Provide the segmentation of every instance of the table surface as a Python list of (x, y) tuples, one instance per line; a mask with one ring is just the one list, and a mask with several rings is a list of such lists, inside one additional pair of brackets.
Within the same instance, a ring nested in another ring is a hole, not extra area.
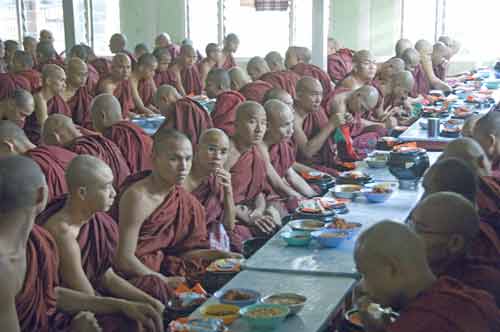
[[(321, 331), (325, 330), (331, 318), (331, 314), (337, 311), (343, 303), (343, 299), (348, 291), (352, 288), (356, 281), (351, 278), (311, 275), (295, 274), (286, 274), (269, 272), (253, 271), (242, 271), (221, 289), (224, 290), (235, 288), (250, 288), (257, 291), (263, 296), (281, 292), (288, 292), (297, 293), (306, 296), (308, 299), (303, 309), (298, 315), (288, 317), (274, 332), (300, 332), (305, 331), (310, 332)], [(230, 326), (230, 332), (250, 332), (252, 331), (242, 319), (239, 319)], [(201, 318), (200, 310), (203, 306), (197, 309), (189, 318)], [(214, 297), (204, 304), (204, 306), (210, 304), (219, 302)]]

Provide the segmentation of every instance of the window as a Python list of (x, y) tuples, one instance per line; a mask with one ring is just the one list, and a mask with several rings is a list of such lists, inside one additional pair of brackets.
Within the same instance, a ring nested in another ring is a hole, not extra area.
[(0, 12), (0, 25), (1, 37), (4, 41), (10, 39), (15, 40), (19, 40), (19, 32), (18, 28), (17, 15), (16, 0), (0, 0), (0, 5), (2, 9)]
[(120, 26), (120, 19), (119, 0), (92, 0), (92, 27), (93, 31), (92, 46), (97, 55), (111, 55), (109, 48), (109, 39), (113, 33), (121, 31)]
[(294, 2), (295, 23), (294, 28), (294, 44), (298, 46), (308, 47), (310, 50), (312, 47), (312, 0), (301, 0)]
[[(194, 46), (204, 55), (204, 51), (207, 44), (212, 43), (218, 43), (218, 6), (216, 0), (190, 0), (188, 3), (188, 8), (187, 12), (188, 18), (188, 38), (192, 41)], [(203, 24), (198, 24), (195, 22), (200, 22)]]
[(65, 47), (64, 22), (63, 17), (63, 9), (62, 0), (23, 0), (24, 17), (23, 28), (24, 35), (37, 36), (40, 30), (45, 29), (49, 30), (53, 33), (54, 39), (54, 47), (59, 52), (63, 51)]
[(402, 36), (414, 42), (421, 39), (425, 39), (431, 41), (435, 40), (436, 23), (436, 20), (437, 0), (421, 0), (417, 1), (413, 0), (403, 0), (403, 5), (402, 18), (403, 22), (402, 27)]

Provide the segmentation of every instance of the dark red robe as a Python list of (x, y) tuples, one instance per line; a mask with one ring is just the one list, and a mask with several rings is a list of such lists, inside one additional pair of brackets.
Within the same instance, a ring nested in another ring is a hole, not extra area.
[(273, 87), (282, 89), (286, 91), (295, 99), (296, 95), (296, 83), (300, 80), (300, 76), (294, 72), (287, 70), (282, 70), (284, 71), (269, 72), (263, 75), (258, 79), (270, 83)]
[(26, 156), (34, 160), (40, 167), (45, 176), (48, 187), (48, 202), (51, 202), (52, 200), (68, 191), (67, 184), (65, 178), (65, 172), (71, 161), (76, 155), (76, 154), (61, 147), (41, 145), (27, 152)]
[(497, 234), (495, 230), (491, 225), (486, 222), (480, 221), (480, 231), (478, 236), (473, 240), (468, 249), (468, 254), (474, 257), (481, 257), (486, 259), (495, 260), (500, 260), (500, 238)]
[(244, 96), (246, 100), (253, 101), (257, 102), (261, 104), (263, 103), (264, 97), (267, 91), (274, 87), (269, 83), (261, 80), (257, 80), (247, 84), (238, 91)]
[(282, 140), (280, 143), (270, 146), (269, 149), (270, 160), (272, 165), (280, 177), (285, 178), (286, 174), (290, 167), (292, 167), (296, 160), (296, 154), (297, 150), (295, 144), (290, 138), (286, 140)]
[(29, 92), (33, 93), (37, 91), (41, 88), (42, 84), (42, 80), (40, 72), (34, 69), (28, 69), (30, 70), (25, 70), (18, 73), (18, 75), (20, 75), (27, 79), (29, 81), (30, 85)]
[(495, 230), (496, 234), (500, 237), (500, 179), (496, 178), (492, 176), (488, 176), (484, 177), (481, 177), (479, 183), (479, 189), (476, 198), (479, 213), (483, 221), (487, 223)]
[(118, 146), (111, 140), (99, 134), (88, 135), (77, 137), (68, 147), (68, 149), (79, 155), (86, 154), (96, 157), (106, 162), (113, 172), (114, 178), (113, 184), (115, 188), (119, 188), (122, 183), (130, 174), (130, 170)]
[(176, 102), (174, 111), (170, 114), (162, 125), (162, 129), (164, 127), (174, 129), (183, 133), (191, 140), (193, 147), (195, 147), (198, 143), (199, 138), (204, 130), (214, 127), (212, 119), (206, 110), (197, 102), (188, 97), (184, 97)]
[(137, 62), (137, 60), (135, 56), (132, 52), (129, 51), (124, 49), (125, 50), (120, 51), (120, 53), (122, 53), (126, 54), (129, 58), (131, 62), (132, 68), (134, 68), (136, 66)]
[(103, 135), (115, 143), (121, 151), (130, 169), (131, 174), (134, 174), (138, 172), (148, 170), (152, 168), (152, 163), (151, 159), (153, 142), (151, 137), (145, 133), (143, 129), (131, 122), (127, 121), (121, 121), (107, 128), (103, 133)]
[[(154, 271), (170, 276), (183, 276), (195, 280), (201, 280), (209, 263), (201, 259), (192, 259), (182, 258), (181, 255), (191, 250), (209, 248), (205, 212), (203, 207), (194, 196), (179, 186), (175, 186), (165, 199), (143, 223), (139, 233), (136, 255), (146, 266)], [(150, 170), (129, 176), (123, 185), (120, 194), (134, 183), (150, 175)]]
[(100, 78), (99, 72), (97, 70), (92, 64), (87, 64), (88, 72), (88, 76), (86, 84), (88, 91), (91, 95), (95, 95), (97, 91), (98, 85)]
[(414, 70), (412, 72), (414, 79), (414, 83), (413, 88), (411, 91), (410, 96), (414, 98), (418, 97), (419, 95), (426, 96), (429, 94), (430, 88), (430, 83), (424, 70), (421, 64), (418, 64)]
[(323, 97), (326, 97), (333, 89), (332, 82), (328, 74), (319, 67), (312, 64), (300, 63), (294, 66), (291, 70), (298, 74), (301, 77), (309, 76), (318, 79), (323, 88)]
[(145, 80), (143, 79), (139, 81), (138, 86), (138, 92), (144, 106), (149, 106), (153, 104), (153, 101), (154, 95), (156, 91), (156, 86), (154, 82), (150, 80)]
[(117, 83), (114, 92), (113, 90), (113, 95), (117, 98), (121, 106), (122, 110), (122, 114), (125, 119), (129, 119), (129, 113), (133, 111), (135, 107), (135, 105), (132, 94), (132, 88), (131, 84), (129, 80), (122, 80)]
[(87, 86), (84, 86), (79, 88), (71, 98), (66, 102), (71, 110), (73, 122), (78, 125), (88, 129), (93, 129), (91, 117), (90, 110), (91, 103), (93, 98), (88, 89)]
[(214, 127), (224, 130), (228, 136), (233, 136), (235, 129), (234, 124), (236, 117), (236, 109), (239, 105), (245, 101), (245, 97), (237, 91), (231, 91), (226, 91), (218, 95), (216, 101), (214, 109), (212, 113), (210, 114), (213, 122)]
[(0, 73), (0, 102), (8, 98), (12, 98), (16, 89), (23, 89), (31, 92), (31, 84), (26, 78), (21, 75), (13, 73)]
[(176, 59), (180, 54), (180, 46), (176, 44), (172, 43), (171, 44), (165, 48), (169, 51), (169, 52), (171, 56), (171, 59)]
[(327, 57), (327, 61), (328, 73), (330, 77), (333, 82), (339, 82), (349, 75), (352, 70), (352, 60), (353, 52), (348, 49), (339, 49), (336, 54), (332, 54)]
[(111, 66), (110, 61), (104, 58), (97, 58), (92, 61), (88, 63), (93, 66), (97, 71), (98, 72), (100, 77), (105, 77), (109, 75), (110, 73), (110, 68)]
[(184, 89), (186, 95), (189, 96), (199, 95), (202, 93), (203, 87), (201, 80), (200, 74), (196, 65), (192, 65), (194, 66), (186, 67), (182, 68), (180, 72), (181, 82)]
[(156, 86), (159, 87), (162, 85), (170, 85), (174, 87), (178, 86), (177, 85), (177, 78), (174, 72), (170, 71), (171, 70), (168, 70), (164, 71), (156, 71), (154, 78)]
[(227, 55), (226, 56), (225, 60), (222, 66), (223, 69), (228, 70), (232, 68), (237, 66), (237, 64), (232, 53), (231, 53)]

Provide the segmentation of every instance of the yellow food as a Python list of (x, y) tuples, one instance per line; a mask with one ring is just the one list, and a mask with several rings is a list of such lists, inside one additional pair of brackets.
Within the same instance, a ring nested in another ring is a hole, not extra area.
[(283, 314), (283, 310), (276, 308), (258, 308), (247, 313), (247, 317), (248, 316), (252, 318), (270, 318), (275, 316), (279, 316)]
[(304, 302), (302, 300), (298, 298), (286, 297), (271, 297), (265, 302), (271, 304), (291, 305), (300, 304)]

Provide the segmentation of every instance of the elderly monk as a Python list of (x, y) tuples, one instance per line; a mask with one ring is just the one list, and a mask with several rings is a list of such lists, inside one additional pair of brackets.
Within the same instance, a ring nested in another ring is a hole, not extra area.
[[(454, 192), (461, 195), (470, 201), (472, 204), (476, 205), (476, 200), (478, 189), (478, 177), (474, 170), (463, 161), (456, 158), (452, 157), (437, 161), (426, 173), (423, 180), (423, 186), (425, 190), (424, 196), (439, 192), (445, 191)], [(480, 219), (478, 236), (474, 238), (468, 247), (468, 254), (488, 259), (500, 259), (500, 239), (496, 233), (494, 228), (486, 222)], [(461, 179), (459, 182), (455, 179)]]
[(301, 77), (308, 76), (313, 77), (319, 80), (323, 88), (323, 96), (325, 97), (333, 91), (332, 83), (328, 74), (316, 65), (310, 64), (311, 58), (311, 51), (305, 47), (300, 47), (292, 46), (287, 49), (285, 60), (285, 64), (288, 69), (296, 73)]
[(406, 50), (413, 47), (413, 46), (412, 42), (408, 39), (403, 38), (399, 40), (398, 40), (395, 46), (395, 57), (400, 58), (402, 58), (402, 56), (405, 51)]
[(247, 71), (252, 77), (252, 72), (264, 73), (258, 77), (258, 79), (269, 83), (274, 87), (286, 90), (292, 97), (296, 96), (295, 88), (300, 76), (294, 72), (286, 69), (283, 58), (281, 56), (278, 52), (271, 52), (266, 55), (266, 59), (263, 63), (257, 56), (255, 59), (255, 63), (251, 66), (247, 65)]
[(35, 111), (27, 120), (25, 130), (28, 136), (33, 143), (38, 144), (40, 140), (40, 131), (45, 121), (50, 114), (63, 114), (71, 117), (72, 115), (71, 110), (63, 98), (63, 95), (66, 88), (66, 74), (62, 68), (53, 64), (45, 65), (42, 74), (42, 88), (38, 93), (34, 94), (35, 106)]
[(233, 136), (235, 131), (234, 124), (238, 105), (245, 101), (245, 97), (243, 95), (236, 91), (231, 90), (231, 81), (229, 75), (226, 70), (217, 68), (209, 72), (206, 83), (206, 93), (209, 98), (216, 98), (216, 101), (214, 109), (210, 115), (212, 119), (214, 127), (224, 130), (228, 136)]
[(100, 79), (100, 75), (97, 69), (93, 65), (89, 63), (89, 51), (88, 46), (81, 44), (71, 47), (69, 54), (69, 58), (78, 58), (86, 63), (88, 73), (86, 82), (86, 86), (90, 94), (93, 95), (97, 92), (96, 91)]
[(31, 56), (33, 63), (33, 67), (38, 67), (38, 61), (36, 51), (37, 42), (36, 38), (35, 38), (31, 36), (25, 36), (23, 39), (23, 50)]
[(12, 98), (13, 94), (14, 94), (15, 90), (20, 89), (31, 91), (31, 86), (30, 81), (26, 78), (18, 73), (18, 71), (12, 70), (17, 67), (13, 64), (11, 67), (11, 71), (7, 73), (0, 73), (0, 106), (5, 103), (7, 99)]
[(64, 61), (58, 56), (57, 52), (54, 48), (52, 42), (46, 41), (42, 41), (38, 43), (37, 48), (38, 70), (42, 72), (45, 65), (52, 64), (57, 65), (64, 68)]
[(153, 98), (156, 91), (156, 85), (154, 79), (155, 72), (158, 66), (158, 63), (154, 55), (147, 53), (140, 57), (130, 76), (130, 80), (135, 107), (134, 112), (138, 114), (151, 115), (155, 114), (158, 111), (153, 104)]
[(25, 78), (29, 83), (29, 87), (26, 89), (33, 93), (40, 89), (42, 85), (42, 78), (40, 72), (33, 69), (34, 64), (33, 63), (31, 55), (26, 52), (22, 51), (16, 51), (14, 55), (11, 71), (12, 75)]
[(355, 51), (345, 48), (341, 48), (340, 43), (333, 38), (328, 38), (328, 50), (327, 63), (328, 73), (332, 81), (336, 84), (342, 80), (351, 72), (352, 68), (352, 58)]
[(480, 229), (479, 224), (479, 217), (473, 204), (461, 195), (451, 192), (441, 192), (428, 195), (412, 212), (410, 226), (421, 236), (425, 243), (428, 261), (433, 273), (439, 276), (446, 276), (454, 278), (471, 287), (487, 291), (493, 296), (498, 304), (500, 303), (500, 285), (496, 281), (500, 280), (500, 263), (496, 261), (488, 264), (487, 260), (475, 257), (469, 257), (467, 253), (471, 245), (478, 237)]
[[(116, 193), (113, 187), (113, 175), (111, 169), (103, 161), (91, 156), (78, 156), (70, 164), (66, 172), (69, 194), (60, 198), (48, 206), (46, 210), (38, 216), (36, 222), (44, 227), (53, 237), (57, 245), (60, 259), (59, 272), (61, 283), (70, 289), (89, 295), (100, 294), (109, 294), (109, 301), (116, 301), (127, 300), (138, 309), (142, 306), (147, 305), (146, 312), (156, 311), (156, 316), (160, 318), (165, 306), (158, 300), (135, 287), (114, 272), (112, 265), (116, 247), (118, 242), (118, 226), (112, 218), (105, 213), (113, 203)], [(157, 284), (165, 287), (158, 295), (167, 295), (168, 290), (159, 278)], [(105, 325), (114, 322), (102, 322), (101, 325), (106, 329)], [(168, 302), (168, 297), (159, 299), (164, 302)]]
[(151, 169), (152, 168), (151, 157), (152, 147), (153, 143), (151, 137), (144, 132), (139, 126), (129, 121), (124, 121), (118, 100), (112, 94), (101, 94), (93, 100), (90, 111), (93, 128), (115, 143), (119, 148), (132, 174)]
[(225, 36), (223, 44), (222, 56), (221, 60), (222, 68), (228, 70), (237, 65), (234, 56), (239, 46), (240, 41), (237, 35), (233, 33), (229, 33), (229, 34)]
[(173, 282), (170, 276), (184, 276), (194, 280), (201, 280), (207, 265), (214, 259), (231, 257), (230, 254), (217, 250), (209, 249), (205, 212), (203, 207), (195, 197), (187, 191), (182, 186), (190, 171), (192, 160), (192, 145), (186, 136), (174, 130), (161, 128), (154, 136), (153, 157), (153, 171), (141, 172), (130, 177), (122, 188), (119, 200), (119, 243), (115, 263), (119, 270), (130, 277), (139, 277), (147, 275), (155, 275), (163, 279), (168, 283)]
[(111, 68), (111, 74), (107, 77), (101, 78), (98, 89), (99, 93), (109, 93), (114, 95), (119, 101), (121, 105), (123, 117), (126, 119), (134, 115), (133, 110), (135, 106), (131, 82), (130, 83), (131, 65), (130, 59), (125, 53), (118, 53), (113, 58)]
[(402, 53), (401, 58), (405, 63), (405, 69), (411, 72), (414, 78), (415, 83), (411, 92), (410, 95), (412, 98), (416, 98), (420, 96), (425, 97), (429, 92), (430, 88), (430, 84), (424, 71), (421, 64), (421, 61), (419, 52), (412, 48), (408, 48)]
[(180, 48), (177, 44), (173, 43), (171, 38), (169, 34), (165, 32), (164, 32), (160, 34), (155, 38), (155, 47), (156, 49), (163, 48), (167, 49), (170, 54), (172, 59), (174, 59), (178, 56), (180, 52)]
[(415, 49), (419, 52), (420, 56), (420, 62), (431, 88), (446, 91), (451, 91), (450, 86), (444, 81), (437, 77), (435, 72), (434, 72), (432, 60), (433, 47), (431, 43), (426, 40), (422, 39), (417, 41), (415, 45)]
[(86, 63), (79, 58), (74, 57), (70, 59), (67, 65), (67, 71), (66, 88), (62, 95), (63, 98), (71, 110), (72, 116), (74, 123), (88, 129), (92, 129), (92, 125), (90, 117), (90, 105), (92, 101), (92, 97), (87, 87), (88, 67)]
[(59, 114), (54, 114), (49, 117), (43, 128), (43, 143), (47, 145), (53, 145), (66, 148), (71, 151), (77, 154), (88, 154), (101, 159), (109, 165), (112, 170), (114, 175), (114, 179), (113, 183), (115, 188), (119, 188), (121, 184), (130, 173), (130, 170), (118, 146), (110, 140), (99, 134), (94, 134), (84, 135), (76, 127), (69, 117)]
[(239, 67), (234, 67), (228, 71), (231, 81), (231, 89), (235, 91), (239, 91), (245, 98), (246, 100), (253, 101), (263, 104), (264, 94), (273, 87), (270, 83), (259, 80), (252, 81), (248, 75)]
[(228, 233), (234, 229), (236, 214), (230, 173), (224, 169), (224, 164), (228, 158), (229, 146), (229, 140), (226, 134), (220, 129), (213, 128), (204, 131), (200, 139), (190, 172), (183, 185), (185, 189), (192, 193), (200, 202), (204, 206), (206, 213), (206, 221), (209, 240), (210, 248), (219, 250), (230, 251), (230, 242)]
[(172, 71), (176, 78), (176, 87), (180, 94), (189, 96), (196, 95), (200, 95), (203, 88), (201, 77), (196, 62), (197, 55), (194, 49), (191, 45), (183, 45), (179, 56), (169, 70)]
[(121, 53), (126, 54), (130, 61), (130, 63), (132, 67), (136, 65), (137, 60), (133, 54), (129, 51), (126, 49), (127, 43), (127, 38), (124, 34), (120, 33), (116, 33), (111, 36), (109, 43), (109, 48), (112, 54), (116, 55)]
[(212, 69), (221, 67), (222, 59), (222, 52), (218, 45), (214, 43), (209, 43), (206, 47), (205, 51), (206, 53), (206, 57), (198, 63), (198, 67), (202, 84), (204, 85), (208, 74)]
[(338, 174), (336, 168), (338, 164), (337, 148), (333, 136), (335, 129), (340, 127), (345, 124), (344, 115), (340, 113), (334, 113), (329, 117), (326, 115), (325, 110), (321, 107), (322, 93), (322, 89), (321, 85), (317, 79), (310, 77), (303, 77), (297, 84), (297, 95), (294, 106), (295, 112), (295, 124), (293, 137), (298, 149), (297, 159), (301, 162), (311, 167), (334, 176)]
[(25, 123), (27, 118), (34, 112), (34, 100), (32, 95), (28, 91), (21, 89), (15, 90), (12, 98), (7, 102), (6, 106), (0, 113), (0, 119), (5, 120), (9, 120), (17, 124), (20, 128), (24, 128)]
[(500, 112), (490, 112), (478, 120), (475, 126), (473, 133), (474, 139), (480, 144), (490, 160), (492, 164), (492, 175), (500, 181)]
[(193, 146), (196, 147), (198, 143), (199, 138), (204, 130), (213, 127), (212, 119), (204, 107), (194, 100), (188, 97), (181, 97), (174, 87), (166, 85), (159, 87), (155, 96), (155, 104), (159, 106), (160, 111), (166, 118), (161, 128), (166, 128), (175, 129), (185, 134), (190, 140)]
[(157, 87), (159, 87), (162, 85), (169, 85), (176, 86), (177, 82), (176, 81), (176, 76), (173, 72), (168, 70), (172, 61), (172, 58), (168, 49), (164, 48), (158, 48), (153, 51), (153, 55), (156, 57), (158, 64), (154, 77), (154, 80)]
[(229, 157), (224, 168), (231, 171), (233, 192), (236, 208), (237, 224), (230, 236), (232, 249), (241, 253), (243, 241), (248, 239), (255, 235), (270, 236), (281, 224), (280, 216), (274, 207), (266, 203), (266, 193), (268, 193), (267, 170), (267, 163), (262, 155), (260, 147), (266, 130), (267, 120), (264, 108), (256, 102), (249, 101), (239, 105), (236, 111), (235, 131), (230, 143)]
[(445, 45), (443, 42), (438, 42), (434, 44), (431, 57), (432, 62), (433, 70), (435, 74), (439, 79), (444, 81), (447, 78), (448, 64), (451, 52), (450, 48)]
[[(455, 279), (447, 277), (436, 277), (428, 263), (424, 241), (406, 226), (392, 221), (382, 221), (369, 228), (361, 234), (356, 242), (354, 257), (357, 269), (363, 277), (361, 282), (367, 294), (359, 299), (358, 304), (364, 329), (368, 331), (412, 332), (417, 331), (464, 331), (491, 332), (500, 329), (500, 318), (493, 297), (485, 292), (470, 288)], [(400, 314), (394, 323), (384, 314), (377, 317), (369, 313), (372, 301), (384, 307), (389, 306)], [(388, 236), (393, 240), (387, 241)]]

